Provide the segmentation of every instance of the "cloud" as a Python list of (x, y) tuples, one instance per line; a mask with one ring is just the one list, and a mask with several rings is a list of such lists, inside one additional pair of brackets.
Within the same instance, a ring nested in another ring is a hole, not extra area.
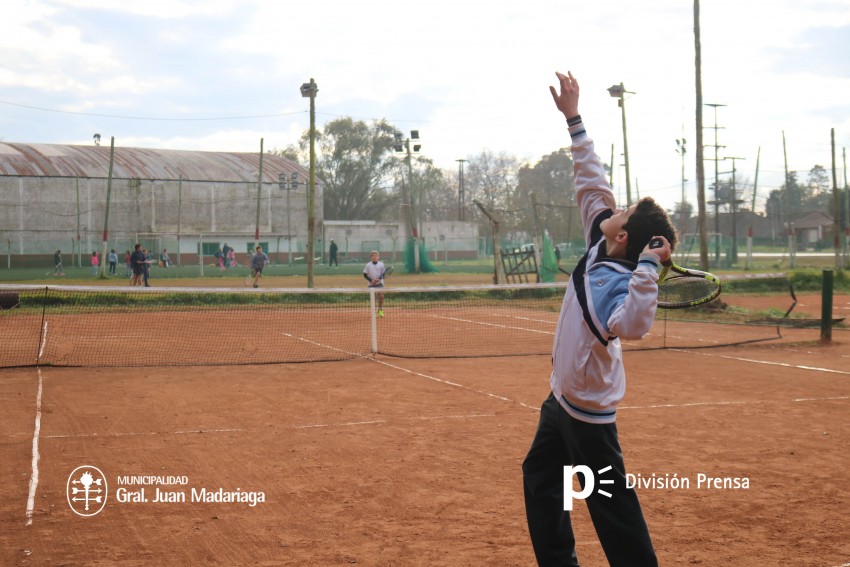
[(773, 67), (776, 72), (785, 74), (802, 73), (811, 74), (834, 75), (850, 78), (850, 32), (850, 25), (835, 27), (819, 27), (806, 29), (793, 41), (793, 45), (774, 49), (776, 60)]

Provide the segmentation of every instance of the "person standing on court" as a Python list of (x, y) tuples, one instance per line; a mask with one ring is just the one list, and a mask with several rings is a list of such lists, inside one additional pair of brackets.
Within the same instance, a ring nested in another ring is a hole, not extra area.
[(117, 266), (118, 256), (115, 249), (111, 249), (110, 253), (109, 253), (107, 258), (109, 266), (109, 275), (116, 275), (117, 271)]
[[(635, 490), (626, 486), (626, 472), (616, 426), (616, 408), (625, 393), (625, 375), (620, 339), (639, 339), (648, 333), (654, 321), (657, 302), (657, 267), (669, 258), (676, 241), (675, 229), (664, 210), (650, 196), (625, 209), (617, 209), (605, 172), (578, 112), (579, 86), (572, 74), (556, 73), (561, 91), (549, 87), (557, 108), (565, 116), (572, 141), (576, 194), (584, 225), (586, 251), (571, 275), (555, 331), (550, 382), (551, 392), (541, 407), (538, 429), (522, 466), (527, 523), (538, 565), (578, 566), (576, 543), (565, 501), (565, 475), (567, 466), (586, 466), (593, 472), (595, 482), (611, 480), (614, 484), (604, 484), (607, 495), (594, 491), (584, 500), (610, 566), (656, 567), (658, 562)], [(647, 246), (654, 236), (663, 240), (663, 247), (651, 249)]]
[(61, 276), (65, 275), (63, 270), (61, 250), (57, 250), (54, 255), (54, 275)]
[(337, 257), (338, 251), (338, 246), (333, 239), (330, 240), (329, 255), (329, 267), (334, 266), (338, 267), (338, 261)]
[(92, 275), (97, 276), (98, 272), (99, 265), (99, 261), (98, 252), (94, 251), (91, 258), (91, 265)]
[(150, 287), (149, 282), (150, 269), (152, 262), (152, 257), (150, 253), (146, 248), (142, 248), (142, 253), (144, 257), (144, 261), (142, 265), (142, 269), (143, 287)]
[[(384, 264), (380, 260), (380, 256), (378, 251), (372, 251), (370, 254), (370, 262), (366, 264), (363, 274), (368, 283), (368, 287), (380, 289), (384, 287), (384, 274), (386, 270)], [(376, 293), (378, 302), (377, 317), (383, 317), (384, 315), (382, 308), (383, 300), (383, 291)]]
[(132, 276), (130, 282), (131, 286), (141, 286), (144, 273), (144, 269), (146, 265), (146, 259), (141, 244), (136, 243), (134, 247), (134, 251), (130, 256), (130, 264), (132, 268)]
[(255, 253), (252, 257), (251, 262), (251, 267), (253, 278), (253, 287), (258, 289), (259, 285), (258, 283), (262, 275), (265, 265), (269, 263), (269, 257), (263, 252), (262, 247), (258, 245), (255, 249)]
[(224, 263), (223, 267), (226, 268), (233, 267), (229, 263), (230, 253), (233, 249), (225, 242), (221, 250), (222, 254), (222, 259)]

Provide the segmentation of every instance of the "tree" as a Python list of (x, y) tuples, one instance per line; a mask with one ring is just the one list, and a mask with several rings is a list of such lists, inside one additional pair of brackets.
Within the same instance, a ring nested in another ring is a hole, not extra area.
[(823, 193), (830, 193), (830, 177), (825, 168), (820, 165), (815, 165), (809, 172), (807, 179), (808, 194), (812, 196), (817, 196)]
[(807, 179), (807, 186), (806, 197), (804, 205), (807, 210), (830, 210), (832, 207), (832, 196), (830, 176), (826, 169), (820, 165), (815, 165), (809, 172)]
[[(359, 220), (379, 218), (393, 203), (392, 191), (388, 187), (393, 173), (399, 168), (399, 161), (392, 152), (394, 127), (383, 120), (368, 124), (346, 116), (327, 123), (316, 133), (316, 175), (324, 184), (324, 218), (338, 220)], [(300, 163), (308, 162), (309, 131), (302, 135), (297, 149), (289, 147), (281, 152), (285, 157), (297, 157)]]
[(421, 184), (422, 190), (422, 198), (421, 205), (423, 209), (423, 220), (448, 220), (456, 218), (457, 196), (450, 177), (441, 169), (436, 167), (430, 159), (420, 158), (416, 169), (414, 173), (417, 183)]
[[(479, 201), (491, 211), (496, 211), (498, 216), (502, 217), (506, 227), (510, 225), (510, 216), (516, 212), (508, 210), (517, 184), (517, 174), (519, 167), (519, 160), (515, 157), (504, 153), (494, 154), (487, 149), (475, 156), (469, 156), (467, 165), (465, 169), (464, 182), (467, 202)], [(490, 222), (481, 216), (482, 235), (490, 232)]]
[(581, 229), (576, 207), (575, 188), (573, 173), (573, 161), (568, 149), (561, 149), (542, 158), (533, 166), (525, 165), (519, 169), (517, 189), (513, 195), (512, 209), (526, 209), (529, 213), (522, 218), (519, 228), (533, 235), (536, 231), (531, 203), (532, 192), (538, 203), (537, 214), (542, 228), (548, 230), (555, 242), (576, 238), (581, 236)]
[(788, 219), (792, 219), (803, 211), (803, 205), (805, 190), (797, 180), (797, 171), (792, 171), (788, 173), (786, 183), (781, 187), (782, 207), (783, 215), (788, 223)]

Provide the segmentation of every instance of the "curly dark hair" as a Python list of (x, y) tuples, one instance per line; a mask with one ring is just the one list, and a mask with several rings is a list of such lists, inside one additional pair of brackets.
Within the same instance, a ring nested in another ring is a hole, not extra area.
[(676, 230), (666, 211), (650, 197), (644, 197), (637, 204), (635, 211), (621, 229), (628, 233), (628, 240), (626, 250), (626, 259), (637, 262), (642, 251), (653, 236), (663, 236), (670, 242), (672, 252), (678, 242)]

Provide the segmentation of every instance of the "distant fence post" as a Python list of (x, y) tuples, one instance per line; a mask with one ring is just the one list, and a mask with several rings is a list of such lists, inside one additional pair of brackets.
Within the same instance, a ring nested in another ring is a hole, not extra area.
[(821, 341), (832, 341), (832, 319), (833, 297), (833, 270), (823, 270), (822, 285), (822, 304), (821, 327)]

